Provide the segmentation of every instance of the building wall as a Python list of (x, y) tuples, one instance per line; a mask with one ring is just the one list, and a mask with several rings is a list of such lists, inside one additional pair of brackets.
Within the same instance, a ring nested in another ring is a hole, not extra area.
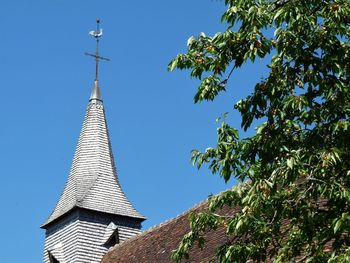
[(50, 263), (48, 251), (53, 249), (54, 254), (60, 263), (99, 263), (104, 255), (108, 251), (108, 247), (104, 246), (106, 239), (106, 233), (108, 236), (108, 225), (112, 222), (117, 226), (119, 234), (119, 241), (121, 242), (141, 232), (141, 224), (139, 219), (113, 215), (78, 208), (69, 213), (62, 218), (52, 224), (52, 226), (48, 226), (46, 230), (46, 235), (44, 253), (44, 263)]

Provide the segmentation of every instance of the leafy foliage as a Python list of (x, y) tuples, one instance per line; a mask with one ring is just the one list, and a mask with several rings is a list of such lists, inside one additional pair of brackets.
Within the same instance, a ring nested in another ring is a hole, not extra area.
[[(224, 121), (218, 129), (217, 145), (202, 152), (193, 151), (192, 159), (198, 168), (207, 163), (212, 173), (220, 175), (226, 182), (233, 178), (240, 180), (240, 185), (211, 198), (209, 210), (191, 217), (191, 232), (186, 235), (177, 250), (173, 252), (172, 258), (177, 261), (189, 256), (189, 248), (199, 241), (199, 245), (203, 245), (205, 232), (218, 227), (225, 227), (227, 233), (236, 237), (234, 242), (218, 248), (217, 255), (219, 262), (230, 262), (263, 261), (284, 262), (292, 260), (311, 262), (350, 262), (350, 119), (350, 4), (348, 0), (225, 0), (227, 8), (221, 19), (228, 25), (227, 30), (211, 37), (204, 34), (188, 39), (188, 54), (179, 54), (169, 65), (169, 69), (191, 69), (191, 76), (202, 80), (194, 98), (196, 102), (215, 99), (218, 94), (226, 89), (232, 72), (257, 58), (270, 58), (268, 75), (256, 85), (252, 94), (236, 103), (235, 108), (240, 112), (242, 120), (241, 126), (245, 130), (250, 129), (255, 120), (263, 122), (252, 137), (241, 139), (238, 130)], [(242, 207), (240, 211), (228, 219), (216, 212), (226, 205)]]

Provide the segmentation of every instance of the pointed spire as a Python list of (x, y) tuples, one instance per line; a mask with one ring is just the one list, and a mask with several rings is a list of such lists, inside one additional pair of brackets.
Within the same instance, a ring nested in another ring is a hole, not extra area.
[(90, 99), (89, 101), (96, 100), (102, 101), (101, 93), (99, 85), (98, 80), (95, 80), (93, 89), (92, 90), (91, 94)]
[(80, 208), (134, 218), (142, 221), (146, 218), (138, 212), (124, 194), (119, 182), (113, 156), (105, 115), (103, 103), (91, 103), (92, 100), (100, 100), (98, 82), (94, 87), (90, 101), (87, 108), (85, 117), (80, 136), (74, 157), (69, 177), (64, 190), (54, 210), (42, 227), (44, 228), (51, 223), (66, 214), (75, 208)]

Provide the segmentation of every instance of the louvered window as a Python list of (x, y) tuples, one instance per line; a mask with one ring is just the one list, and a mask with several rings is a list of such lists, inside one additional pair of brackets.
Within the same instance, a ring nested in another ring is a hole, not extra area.
[(109, 248), (119, 243), (119, 233), (118, 229), (115, 229), (111, 236), (109, 238), (105, 243), (105, 245), (108, 249)]
[(50, 262), (51, 263), (61, 263), (49, 252), (48, 251)]

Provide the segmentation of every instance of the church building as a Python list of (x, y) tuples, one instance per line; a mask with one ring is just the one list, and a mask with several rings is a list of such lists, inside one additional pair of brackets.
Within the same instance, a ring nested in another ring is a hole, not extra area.
[[(182, 238), (189, 230), (189, 224), (188, 215), (192, 212), (199, 212), (207, 209), (208, 205), (206, 201), (176, 217), (151, 229), (141, 233), (141, 224), (146, 218), (135, 209), (124, 193), (118, 180), (105, 114), (98, 78), (98, 67), (100, 59), (109, 60), (100, 56), (98, 50), (100, 37), (103, 35), (97, 20), (97, 31), (91, 31), (90, 35), (96, 39), (97, 44), (95, 54), (86, 54), (95, 58), (96, 64), (96, 73), (95, 80), (89, 101), (69, 176), (63, 191), (53, 211), (41, 228), (45, 229), (44, 263), (140, 263), (171, 262), (171, 253), (178, 245)], [(203, 249), (191, 248), (191, 257), (181, 262), (215, 262), (216, 246), (231, 243), (223, 228), (209, 233), (206, 237), (207, 242)], [(230, 209), (224, 213), (234, 212)]]

